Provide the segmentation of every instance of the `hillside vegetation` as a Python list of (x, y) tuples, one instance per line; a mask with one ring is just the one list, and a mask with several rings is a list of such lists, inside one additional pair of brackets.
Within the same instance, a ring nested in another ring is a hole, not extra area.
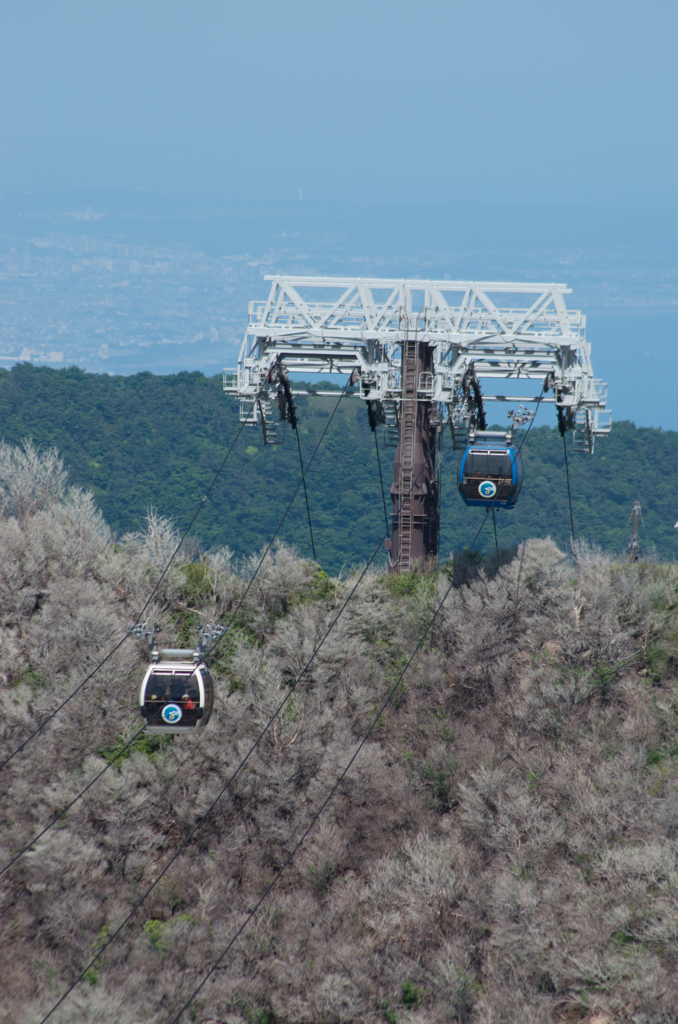
[[(59, 448), (73, 483), (92, 491), (112, 530), (119, 535), (140, 529), (151, 505), (181, 528), (186, 527), (237, 432), (238, 402), (223, 395), (221, 377), (208, 378), (199, 373), (158, 376), (146, 373), (125, 377), (88, 374), (76, 368), (59, 370), (22, 364), (9, 371), (0, 368), (0, 436), (16, 444), (31, 436), (36, 444)], [(642, 541), (670, 562), (678, 552), (678, 532), (672, 528), (678, 517), (678, 432), (635, 427), (629, 423), (615, 423), (610, 436), (597, 442), (594, 456), (570, 453), (570, 465), (576, 537), (596, 544), (619, 558), (629, 542), (628, 524), (633, 500), (641, 500), (646, 531)], [(332, 575), (372, 555), (384, 534), (383, 506), (374, 441), (363, 402), (351, 397), (344, 398), (306, 478), (318, 561)], [(229, 546), (237, 556), (247, 556), (269, 541), (299, 480), (298, 450), (291, 430), (283, 446), (264, 448), (260, 430), (246, 428), (195, 526), (206, 547)], [(496, 514), (500, 546), (509, 547), (528, 538), (549, 535), (564, 551), (570, 547), (570, 524), (562, 440), (556, 429), (533, 428), (524, 447), (525, 480), (517, 510)], [(456, 491), (455, 474), (459, 453), (447, 450), (443, 455), (441, 541), (442, 556), (469, 545), (482, 519), (482, 510), (466, 508)], [(299, 397), (300, 439), (305, 462), (310, 458), (337, 399)], [(280, 534), (305, 557), (312, 556), (303, 493), (299, 494)], [(381, 456), (387, 498), (392, 479), (394, 450), (385, 448), (380, 434)], [(480, 536), (480, 551), (494, 548), (494, 535), (489, 529)], [(489, 415), (506, 417), (504, 408), (488, 405)]]
[[(390, 577), (370, 570), (291, 699), (238, 778), (124, 931), (51, 1019), (62, 1024), (162, 1024), (171, 1021), (288, 856), (372, 721), (452, 580), (453, 585), (429, 637), (344, 782), (266, 902), (182, 1019), (211, 1024), (438, 1024), (672, 1023), (678, 1014), (678, 684), (678, 569), (671, 564), (617, 562), (582, 546), (569, 558), (545, 537), (487, 559), (462, 556), (436, 574)], [(282, 543), (268, 556), (213, 662), (218, 709), (202, 736), (142, 739), (0, 879), (0, 1024), (37, 1024), (167, 863), (247, 751), (322, 637), (355, 580), (348, 573), (331, 578)], [(156, 516), (116, 543), (90, 494), (69, 487), (56, 453), (0, 447), (0, 674), (2, 758), (15, 748), (76, 686), (133, 623), (177, 538), (170, 523)], [(147, 655), (142, 644), (130, 639), (2, 772), (0, 831), (2, 864), (68, 804), (141, 726), (136, 695)], [(201, 620), (226, 622), (258, 564), (258, 555), (236, 563), (227, 548), (192, 551), (164, 578), (149, 614), (166, 644), (193, 642)]]

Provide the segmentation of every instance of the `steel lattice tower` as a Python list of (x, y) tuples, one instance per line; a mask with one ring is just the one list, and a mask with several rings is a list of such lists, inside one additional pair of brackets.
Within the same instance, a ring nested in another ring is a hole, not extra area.
[(417, 387), (423, 373), (430, 373), (433, 355), (430, 345), (408, 337), (403, 343), (402, 362), (402, 390), (399, 438), (394, 465), (394, 481), (390, 491), (393, 503), (392, 524), (392, 541), (389, 560), (392, 571), (407, 572), (432, 557), (437, 557), (439, 525), (438, 492), (435, 461), (436, 455), (437, 428), (434, 419), (435, 406), (430, 400), (418, 398)]
[[(439, 508), (435, 449), (442, 430), (448, 427), (452, 448), (464, 449), (470, 429), (482, 424), (482, 402), (555, 403), (559, 424), (573, 430), (574, 450), (592, 452), (595, 438), (610, 431), (610, 413), (605, 408), (608, 387), (593, 376), (589, 345), (585, 338), (585, 316), (565, 306), (566, 285), (517, 282), (470, 282), (281, 276), (268, 277), (271, 287), (267, 300), (250, 302), (248, 324), (236, 369), (224, 372), (224, 390), (240, 399), (240, 420), (263, 430), (265, 444), (282, 443), (289, 402), (294, 394), (329, 395), (323, 391), (295, 390), (289, 372), (346, 374), (360, 399), (369, 403), (370, 422), (385, 424), (385, 444), (396, 448), (392, 493), (392, 538), (387, 544), (392, 572), (408, 571), (438, 554)], [(496, 394), (490, 382), (516, 380), (541, 388), (540, 395)]]

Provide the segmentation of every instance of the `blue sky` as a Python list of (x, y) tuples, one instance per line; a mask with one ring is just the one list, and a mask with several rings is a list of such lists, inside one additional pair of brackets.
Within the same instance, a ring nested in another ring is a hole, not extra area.
[(3, 0), (0, 27), (0, 190), (38, 190), (84, 186), (138, 188), (183, 196), (219, 199), (293, 199), (301, 190), (308, 199), (409, 203), (457, 200), (675, 206), (677, 61), (678, 4), (668, 2), (615, 0), (476, 0), (472, 2), (369, 0), (263, 2), (259, 0), (131, 0)]

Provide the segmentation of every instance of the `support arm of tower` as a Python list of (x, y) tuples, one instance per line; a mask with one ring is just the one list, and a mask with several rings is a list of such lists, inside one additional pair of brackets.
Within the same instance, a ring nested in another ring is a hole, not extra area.
[(489, 392), (489, 382), (516, 380), (541, 383), (548, 374), (552, 383), (553, 400), (591, 451), (595, 437), (609, 432), (610, 415), (606, 408), (607, 385), (594, 377), (583, 313), (565, 308), (565, 297), (570, 292), (565, 285), (517, 282), (469, 282), (272, 276), (268, 299), (250, 303), (248, 323), (236, 369), (225, 371), (224, 388), (241, 399), (241, 418), (257, 425), (265, 415), (265, 402), (275, 399), (269, 380), (270, 369), (281, 361), (290, 373), (359, 374), (361, 399), (399, 406), (402, 401), (402, 345), (411, 336), (431, 347), (431, 361), (416, 379), (417, 397), (437, 403), (439, 417), (464, 428), (471, 413), (462, 382), (470, 370)]
[[(486, 429), (484, 402), (550, 402), (555, 404), (560, 432), (573, 431), (574, 450), (592, 451), (596, 437), (610, 432), (610, 414), (606, 407), (607, 385), (594, 377), (582, 312), (566, 309), (567, 286), (555, 283), (438, 281), (280, 276), (271, 276), (268, 299), (250, 302), (248, 322), (236, 369), (224, 371), (224, 390), (240, 400), (240, 421), (263, 428), (265, 444), (283, 443), (284, 420), (294, 418), (294, 374), (342, 374), (358, 385), (358, 396), (367, 403), (371, 426), (384, 422), (385, 444), (397, 447), (392, 488), (393, 530), (389, 555), (393, 571), (408, 570), (438, 553), (438, 499), (435, 460), (437, 432), (449, 424), (454, 448), (463, 448), (473, 431)], [(522, 391), (533, 387), (535, 394), (506, 395), (505, 383), (519, 381)]]

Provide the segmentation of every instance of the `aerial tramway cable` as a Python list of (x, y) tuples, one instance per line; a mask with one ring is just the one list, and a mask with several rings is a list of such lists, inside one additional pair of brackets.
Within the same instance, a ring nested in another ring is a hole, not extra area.
[[(41, 1021), (40, 1024), (44, 1024), (67, 997), (122, 931), (137, 910), (156, 887), (185, 848), (240, 772), (254, 751), (278, 717), (312, 663), (353, 596), (369, 568), (379, 552), (384, 541), (388, 535), (388, 528), (369, 561), (358, 578), (353, 588), (317, 646), (271, 717), (242, 760), (227, 780), (202, 817), (196, 824), (167, 864), (132, 908), (113, 934), (108, 938), (106, 942)], [(390, 692), (384, 706), (361, 742), (360, 746), (317, 813), (316, 817), (304, 834), (292, 853), (247, 919), (230, 942), (227, 948), (202, 982), (201, 987), (226, 953), (242, 930), (247, 924), (292, 858), (326, 805), (331, 798), (376, 724), (383, 710), (387, 706), (404, 675), (424, 640), (453, 585), (452, 581), (440, 604), (397, 682)], [(433, 453), (432, 449), (414, 480), (409, 491), (401, 500), (401, 507), (423, 472)], [(490, 510), (489, 507), (468, 551), (472, 551), (488, 519)], [(277, 530), (279, 530), (299, 489), (299, 483)], [(225, 634), (221, 634), (204, 657), (209, 657)], [(259, 570), (273, 542), (273, 539), (264, 553), (255, 573)], [(346, 387), (336, 404), (329, 422), (334, 415), (341, 399), (346, 392)], [(531, 427), (531, 422), (521, 442), (520, 448), (522, 448)], [(307, 471), (319, 447), (319, 442), (307, 467)], [(242, 603), (242, 598), (234, 614), (234, 616)], [(187, 1006), (197, 993), (198, 989), (186, 1005)], [(247, 589), (249, 589), (254, 578), (253, 576)], [(544, 392), (543, 388), (539, 403)], [(234, 619), (233, 615), (228, 626)], [(179, 1014), (183, 1013), (184, 1006)], [(178, 1020), (177, 1016), (172, 1023)]]
[(385, 495), (384, 485), (381, 464), (377, 433), (375, 429), (374, 433), (377, 458), (381, 487), (382, 498), (387, 536), (388, 536), (390, 532)]
[(571, 528), (572, 543), (575, 544), (575, 534), (573, 516), (569, 470), (567, 448), (565, 434), (562, 434), (563, 441), (565, 464), (567, 483), (567, 487)]
[(575, 423), (572, 411), (570, 408), (557, 407), (558, 430), (563, 440), (564, 457), (567, 485), (572, 543), (575, 544), (575, 535), (571, 494), (569, 469), (566, 440), (566, 434), (568, 430), (575, 428)]
[(141, 735), (146, 728), (145, 723), (94, 778), (73, 799), (66, 807), (60, 809), (56, 816), (29, 842), (20, 850), (0, 870), (0, 876), (6, 871), (25, 853), (58, 821), (63, 819), (67, 813), (74, 805), (101, 777), (110, 768), (115, 764)]
[[(277, 380), (282, 389), (279, 395), (279, 403), (281, 415), (291, 426), (296, 435), (302, 481), (303, 485), (311, 543), (314, 561), (317, 561), (308, 496), (303, 463), (295, 402), (287, 373), (281, 361), (277, 361), (268, 374), (271, 382), (277, 375)], [(349, 378), (346, 388), (352, 385), (352, 377)]]
[[(548, 375), (544, 382), (537, 404), (534, 415), (530, 421), (518, 449), (519, 455), (530, 431), (540, 404), (547, 389)], [(520, 585), (522, 573), (525, 548), (524, 540), (521, 546), (521, 552), (516, 592), (514, 599), (514, 609), (517, 604), (520, 589)]]
[(438, 451), (439, 457), (437, 463), (437, 512), (438, 522), (437, 545), (436, 555), (439, 556), (440, 538), (440, 530), (442, 503), (443, 464), (443, 431), (441, 430), (439, 438)]
[[(66, 808), (61, 810), (45, 828), (19, 851), (0, 871), (0, 876), (13, 864), (66, 813), (119, 758), (143, 732), (147, 726), (145, 724), (125, 746), (69, 804)], [(237, 605), (217, 643), (230, 628), (280, 530), (301, 486), (301, 480), (293, 494), (271, 540), (266, 548), (258, 565)], [(339, 398), (314, 451), (307, 465), (305, 472), (309, 470), (311, 464), (330, 425), (341, 400), (346, 393), (346, 387)], [(216, 642), (209, 651), (204, 654), (206, 658), (214, 650)]]
[(371, 401), (367, 400), (367, 406), (368, 420), (370, 428), (374, 435), (381, 490), (387, 536), (389, 536), (390, 532), (385, 495), (385, 491), (381, 463), (378, 441), (377, 427), (379, 422)]
[[(314, 827), (323, 812), (332, 799), (386, 710), (414, 659), (421, 648), (455, 583), (452, 579), (439, 604), (420, 637), (413, 651), (398, 678), (389, 691), (385, 700), (360, 741), (356, 749), (291, 852), (261, 896), (230, 940), (225, 948), (175, 1016), (171, 1019), (170, 1024), (177, 1024), (184, 1012), (197, 996), (259, 909)], [(468, 551), (472, 551), (489, 516), (489, 508)]]
[(0, 771), (34, 738), (93, 677), (123, 645), (140, 623), (142, 618), (145, 613), (194, 524), (223, 469), (226, 462), (239, 438), (247, 421), (243, 421), (235, 437), (204, 496), (201, 500), (194, 515), (171, 556), (141, 611), (137, 616), (133, 626), (76, 688), (17, 748), (0, 763)]
[(301, 471), (306, 505), (309, 528), (313, 556), (313, 560), (316, 561), (316, 553), (312, 525), (309, 503), (307, 490), (302, 456), (300, 442), (299, 431), (297, 426), (295, 424), (294, 428), (296, 436)]
[[(345, 609), (381, 548), (388, 534), (388, 530), (380, 540), (375, 550), (337, 614), (292, 685), (288, 689), (286, 695), (244, 757), (227, 780), (208, 808), (163, 869), (135, 904), (124, 919), (42, 1020), (39, 1024), (44, 1024), (58, 1007), (64, 1001), (125, 927), (128, 922), (159, 883), (190, 841), (245, 765), (249, 758), (278, 717), (312, 663)], [(413, 482), (410, 491), (414, 488), (432, 453), (427, 458)], [(205, 655), (206, 659), (212, 653), (222, 637), (219, 637)], [(471, 549), (475, 544), (484, 524), (485, 519), (473, 542)], [(401, 506), (409, 495), (409, 490), (401, 502)], [(298, 491), (298, 486), (292, 500)]]

